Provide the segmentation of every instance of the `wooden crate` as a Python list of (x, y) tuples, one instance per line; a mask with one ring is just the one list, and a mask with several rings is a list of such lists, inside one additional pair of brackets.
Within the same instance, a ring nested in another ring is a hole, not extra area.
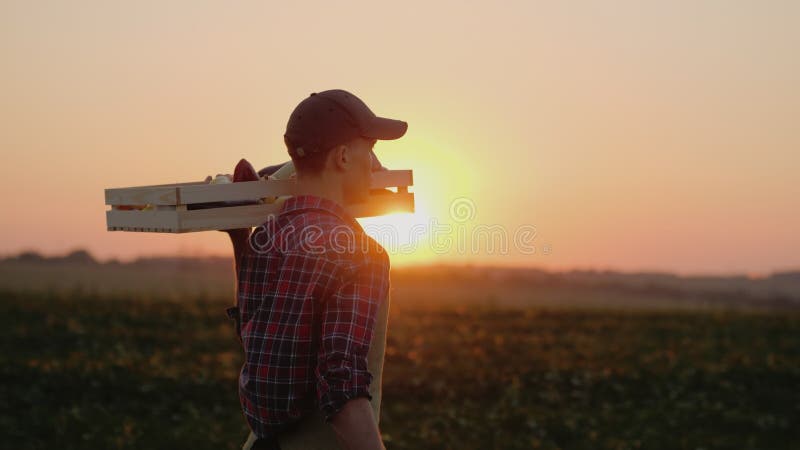
[[(293, 179), (283, 180), (264, 180), (223, 184), (209, 184), (201, 181), (184, 183), (105, 189), (105, 205), (111, 205), (111, 209), (106, 211), (107, 231), (127, 231), (179, 233), (252, 227), (258, 226), (280, 211), (283, 200), (294, 194), (296, 184)], [(395, 212), (414, 212), (414, 194), (408, 192), (408, 187), (413, 185), (412, 170), (386, 170), (373, 173), (370, 198), (364, 203), (346, 205), (353, 217), (367, 217), (383, 215)], [(222, 202), (247, 203), (270, 197), (279, 198), (275, 203), (227, 205)], [(124, 209), (131, 205), (146, 205), (153, 205), (153, 210)]]

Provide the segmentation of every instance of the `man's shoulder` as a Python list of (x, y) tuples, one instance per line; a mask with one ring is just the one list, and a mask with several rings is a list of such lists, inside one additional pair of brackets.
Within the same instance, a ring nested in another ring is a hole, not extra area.
[[(308, 208), (287, 213), (283, 212), (271, 217), (260, 226), (253, 230), (250, 237), (251, 248), (257, 253), (264, 255), (271, 254), (289, 254), (307, 261), (311, 259), (321, 259), (333, 264), (359, 270), (389, 270), (389, 257), (385, 249), (374, 239), (365, 233), (363, 229), (353, 218), (322, 209)], [(366, 269), (365, 264), (372, 267)]]
[(340, 256), (349, 259), (360, 259), (364, 258), (381, 260), (388, 259), (385, 249), (374, 239), (370, 236), (357, 224), (336, 215), (324, 211), (308, 210), (293, 215), (287, 224), (292, 233), (297, 233), (298, 243), (310, 246), (309, 250), (316, 250), (329, 256)]

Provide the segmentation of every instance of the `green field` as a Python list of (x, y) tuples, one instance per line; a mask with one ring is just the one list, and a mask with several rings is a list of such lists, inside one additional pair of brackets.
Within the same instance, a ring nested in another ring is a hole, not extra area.
[[(433, 300), (411, 304), (393, 300), (389, 325), (381, 430), (389, 449), (556, 449), (715, 449), (800, 449), (800, 313), (684, 311), (619, 311), (463, 306), (436, 306)], [(187, 298), (181, 301), (152, 299), (109, 300), (87, 294), (6, 293), (0, 298), (0, 399), (0, 433), (4, 449), (75, 449), (240, 448), (248, 432), (238, 405), (235, 380), (243, 358), (224, 311), (226, 301)]]

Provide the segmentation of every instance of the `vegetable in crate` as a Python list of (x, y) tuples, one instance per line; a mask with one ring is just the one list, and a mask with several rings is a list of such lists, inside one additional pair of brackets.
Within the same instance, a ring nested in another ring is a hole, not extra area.
[(254, 168), (250, 162), (243, 158), (238, 163), (235, 168), (233, 176), (233, 182), (252, 181), (259, 181), (259, 175)]
[[(217, 174), (215, 178), (207, 176), (204, 181), (209, 184), (225, 184), (243, 181), (258, 181), (257, 174), (250, 163), (245, 159), (241, 159), (235, 168), (233, 175), (227, 174)], [(200, 203), (196, 204), (191, 204), (187, 206), (187, 210), (216, 208), (221, 207), (257, 204), (262, 203), (258, 200), (244, 200), (240, 201), (224, 201)]]
[[(274, 170), (272, 175), (260, 176), (249, 161), (243, 158), (235, 166), (234, 175), (226, 174), (217, 174), (216, 178), (212, 178), (210, 175), (206, 177), (205, 182), (210, 184), (214, 184), (256, 181), (263, 179), (280, 179), (290, 177), (295, 174), (291, 163), (281, 165), (278, 169)], [(270, 203), (278, 201), (285, 197), (267, 197), (257, 200), (223, 201), (194, 204), (188, 205), (189, 210), (214, 208), (232, 206), (237, 206)]]

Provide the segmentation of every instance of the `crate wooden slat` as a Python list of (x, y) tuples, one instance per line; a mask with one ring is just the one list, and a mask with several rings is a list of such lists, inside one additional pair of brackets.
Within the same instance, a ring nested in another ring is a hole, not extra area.
[(119, 230), (126, 231), (174, 232), (179, 232), (180, 226), (180, 220), (176, 211), (154, 210), (147, 211), (123, 210), (112, 209), (106, 212), (107, 226), (108, 231), (115, 231)]
[(208, 185), (198, 186), (184, 186), (179, 189), (180, 200), (182, 204), (191, 204), (229, 200), (233, 198), (244, 200), (247, 199), (257, 199), (265, 197), (274, 197), (292, 195), (294, 194), (296, 184), (294, 180), (263, 180), (259, 181), (243, 182), (225, 184), (220, 184), (213, 190), (206, 189)]
[[(113, 206), (106, 213), (108, 231), (126, 231), (178, 233), (251, 227), (258, 226), (280, 210), (283, 200), (294, 194), (295, 180), (260, 180), (256, 181), (225, 184), (210, 184), (203, 182), (197, 182), (105, 189), (105, 204)], [(414, 194), (406, 192), (413, 183), (412, 170), (390, 170), (373, 173), (371, 189), (397, 188), (397, 192), (386, 191), (374, 194), (364, 203), (348, 205), (348, 209), (354, 217), (368, 217), (388, 214), (394, 212), (414, 212)], [(274, 203), (189, 209), (188, 205), (229, 201), (255, 200), (266, 197), (279, 197), (278, 201)], [(151, 210), (132, 210), (118, 209), (124, 205), (138, 205), (149, 204), (156, 206)]]
[(366, 203), (352, 204), (347, 207), (349, 212), (355, 217), (369, 217), (380, 216), (396, 212), (414, 212), (414, 193), (388, 193), (372, 196)]
[(413, 175), (412, 170), (386, 170), (372, 173), (371, 189), (377, 189), (391, 187), (405, 187), (413, 185)]

